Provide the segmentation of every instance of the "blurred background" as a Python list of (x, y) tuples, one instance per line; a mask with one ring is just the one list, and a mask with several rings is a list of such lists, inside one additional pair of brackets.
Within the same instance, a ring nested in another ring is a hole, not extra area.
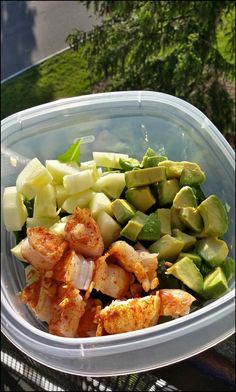
[(209, 117), (234, 148), (235, 144), (235, 3), (230, 1), (42, 1), (1, 1), (1, 119), (26, 108), (62, 98), (107, 91), (130, 90), (151, 90), (171, 94), (186, 100), (194, 105)]

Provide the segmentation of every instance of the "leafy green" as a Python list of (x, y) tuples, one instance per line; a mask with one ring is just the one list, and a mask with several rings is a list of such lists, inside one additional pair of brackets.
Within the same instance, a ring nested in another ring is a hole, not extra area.
[(72, 143), (66, 151), (62, 154), (57, 157), (57, 160), (63, 163), (71, 162), (75, 162), (79, 164), (80, 164), (80, 159), (79, 161), (80, 153), (80, 149), (81, 139), (79, 139), (74, 143)]

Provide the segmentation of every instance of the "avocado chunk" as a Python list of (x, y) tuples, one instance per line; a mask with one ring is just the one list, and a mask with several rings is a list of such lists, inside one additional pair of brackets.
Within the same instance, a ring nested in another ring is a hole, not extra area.
[(197, 208), (191, 207), (186, 207), (179, 210), (179, 216), (181, 220), (187, 228), (194, 231), (195, 232), (200, 232), (202, 231), (204, 227), (203, 220)]
[[(205, 179), (205, 176), (200, 167), (197, 163), (193, 162), (185, 161), (176, 161), (166, 160), (164, 161), (159, 163), (159, 166), (164, 166), (166, 169), (166, 175), (168, 179), (171, 178), (176, 178), (180, 179), (180, 178), (182, 174), (183, 170), (187, 170), (187, 173), (191, 172), (195, 174), (191, 177), (194, 177), (198, 172), (198, 176), (204, 176)], [(190, 174), (185, 174), (183, 178), (189, 178)], [(189, 184), (184, 184), (187, 185), (191, 185)]]
[(196, 208), (197, 206), (197, 201), (193, 191), (191, 187), (187, 186), (183, 186), (175, 196), (173, 201), (173, 205), (174, 207), (179, 209), (187, 207), (192, 207)]
[(156, 156), (145, 156), (143, 159), (142, 164), (144, 168), (149, 167), (153, 167), (158, 166), (159, 163), (165, 160), (167, 160), (167, 157), (158, 155), (154, 155)]
[(179, 240), (178, 239), (173, 237), (168, 234), (162, 236), (159, 240), (155, 241), (148, 249), (151, 253), (158, 253), (159, 255), (159, 259), (174, 260), (172, 259), (176, 258), (184, 246), (184, 242)]
[(210, 236), (217, 236), (221, 237), (227, 231), (228, 227), (228, 216), (225, 208), (221, 201), (217, 197), (216, 195), (211, 195), (203, 201), (201, 203), (198, 207), (198, 210), (202, 217), (204, 222), (204, 232)]
[(160, 221), (161, 225), (160, 232), (160, 236), (167, 234), (171, 235), (171, 210), (167, 208), (160, 208), (158, 209), (157, 209), (156, 213)]
[(171, 179), (169, 180), (161, 181), (158, 185), (158, 195), (159, 205), (162, 206), (166, 206), (172, 204), (174, 198), (179, 191), (180, 190), (179, 183), (177, 179)]
[(125, 195), (125, 197), (129, 203), (133, 205), (136, 209), (142, 211), (140, 212), (144, 212), (146, 211), (152, 206), (156, 203), (156, 200), (148, 186), (144, 187), (132, 188), (126, 190)]
[(187, 257), (191, 259), (200, 270), (201, 264), (202, 261), (200, 256), (194, 253), (186, 252), (180, 252), (179, 256), (177, 260), (177, 261), (183, 258), (183, 257)]
[(148, 218), (149, 217), (140, 211), (137, 211), (133, 217), (128, 222), (125, 227), (121, 230), (120, 235), (130, 240), (135, 242), (137, 240), (138, 236), (146, 222)]
[(156, 183), (157, 182), (162, 181), (166, 179), (165, 171), (165, 167), (149, 167), (147, 168), (134, 170), (125, 172), (125, 179), (127, 188), (130, 188), (144, 186)]
[(149, 148), (148, 148), (145, 153), (142, 160), (141, 165), (144, 167), (150, 167), (157, 166), (159, 162), (164, 161), (162, 160), (167, 160), (167, 157), (166, 157), (162, 155), (157, 154), (153, 149)]
[(220, 266), (228, 255), (228, 247), (225, 241), (222, 240), (214, 237), (208, 237), (197, 241), (196, 248), (197, 253), (203, 258), (210, 267), (213, 267)]
[(124, 199), (116, 199), (111, 203), (111, 207), (114, 215), (116, 219), (120, 224), (124, 224), (135, 215), (136, 209), (129, 203)]
[(200, 168), (198, 165), (196, 167), (190, 168), (184, 167), (181, 173), (180, 179), (179, 181), (181, 186), (186, 186), (184, 185), (193, 186), (198, 185), (203, 183), (204, 182), (206, 178), (204, 173)]
[(192, 248), (193, 248), (197, 241), (195, 237), (190, 235), (183, 232), (178, 229), (173, 229), (172, 231), (173, 237), (174, 237), (184, 242), (184, 246), (183, 246), (182, 250), (188, 250)]
[(180, 210), (176, 208), (172, 205), (170, 209), (171, 213), (171, 228), (174, 229), (176, 228), (182, 231), (184, 231), (186, 228), (179, 216), (179, 212)]
[(228, 291), (228, 287), (226, 278), (221, 268), (220, 267), (216, 267), (213, 271), (208, 274), (204, 279), (203, 286), (203, 296), (209, 299), (217, 298), (219, 297)]
[(230, 258), (226, 258), (221, 265), (221, 268), (224, 273), (224, 274), (226, 278), (227, 282), (231, 280), (235, 273), (235, 262), (232, 258), (228, 257)]
[(121, 169), (125, 171), (130, 171), (134, 169), (135, 168), (140, 168), (140, 163), (137, 159), (133, 158), (120, 158), (119, 162), (120, 164)]
[(155, 241), (159, 239), (160, 238), (161, 224), (161, 223), (156, 213), (151, 213), (148, 217), (141, 231), (138, 236), (138, 240), (149, 241)]
[(198, 293), (201, 293), (203, 288), (203, 278), (199, 270), (193, 261), (188, 257), (185, 257), (174, 263), (171, 267), (167, 269), (166, 274), (170, 274), (174, 276), (181, 281), (188, 287), (194, 291)]

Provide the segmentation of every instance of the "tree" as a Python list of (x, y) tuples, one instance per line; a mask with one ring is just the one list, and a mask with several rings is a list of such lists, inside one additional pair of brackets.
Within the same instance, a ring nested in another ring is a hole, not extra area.
[[(74, 50), (81, 48), (89, 61), (91, 72), (96, 72), (101, 77), (103, 91), (126, 90), (138, 89), (159, 91), (171, 94), (184, 99), (203, 111), (226, 136), (234, 130), (234, 101), (227, 90), (225, 81), (234, 79), (234, 66), (235, 6), (233, 1), (85, 1), (87, 8), (93, 7), (95, 13), (101, 18), (102, 22), (91, 31), (87, 33), (75, 30), (67, 37), (67, 41)], [(218, 46), (220, 33), (224, 48)]]

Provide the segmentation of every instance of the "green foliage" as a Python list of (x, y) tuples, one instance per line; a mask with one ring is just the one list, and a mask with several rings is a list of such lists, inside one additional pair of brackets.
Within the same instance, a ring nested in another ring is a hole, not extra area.
[(80, 149), (81, 139), (79, 139), (74, 143), (72, 143), (69, 147), (64, 153), (57, 157), (57, 161), (58, 160), (63, 163), (74, 162), (80, 164), (80, 159), (79, 161), (80, 155)]
[(95, 11), (103, 22), (88, 33), (74, 30), (67, 38), (69, 45), (76, 50), (80, 47), (84, 56), (88, 60), (90, 70), (103, 80), (102, 89), (107, 91), (118, 90), (151, 90), (165, 92), (182, 98), (191, 103), (204, 112), (225, 135), (234, 130), (234, 103), (226, 88), (226, 81), (234, 78), (234, 60), (235, 6), (233, 1), (107, 1), (84, 1), (88, 8), (93, 6)]
[(58, 99), (70, 97), (91, 93), (92, 87), (98, 80), (95, 75), (90, 73), (87, 61), (81, 54), (80, 51), (76, 52), (68, 50), (47, 60), (40, 64), (35, 66), (15, 77), (4, 82), (1, 86), (1, 119), (22, 110)]

